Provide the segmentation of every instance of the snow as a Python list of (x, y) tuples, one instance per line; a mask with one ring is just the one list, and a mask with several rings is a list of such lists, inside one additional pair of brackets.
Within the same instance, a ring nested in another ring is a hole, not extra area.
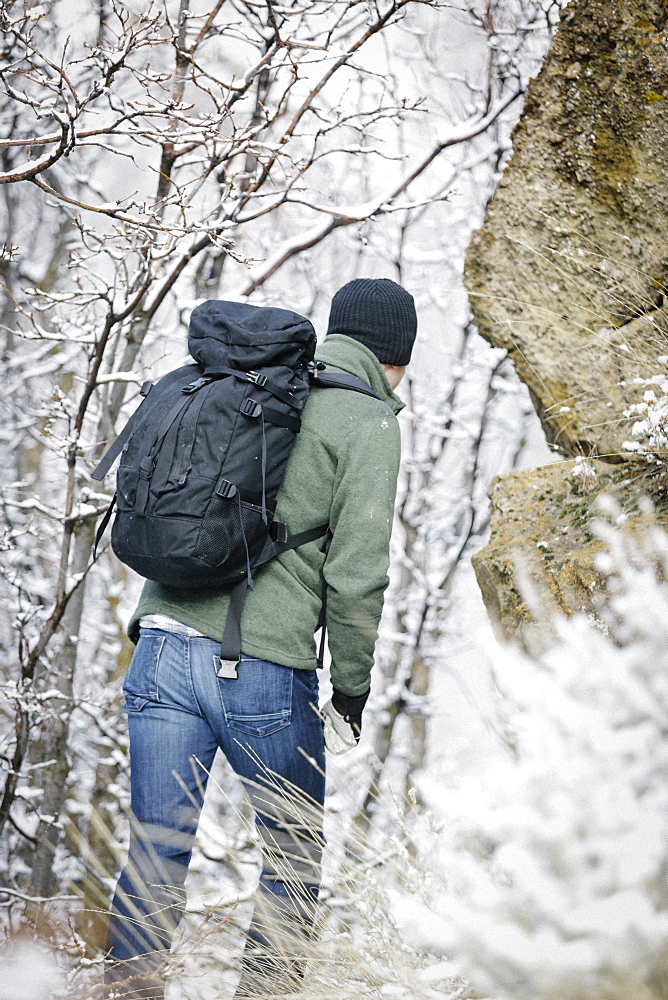
[(112, 382), (134, 382), (140, 384), (144, 382), (145, 380), (142, 374), (134, 371), (125, 372), (121, 371), (101, 375), (97, 379), (97, 384), (100, 385)]
[(662, 563), (658, 573), (641, 545), (620, 534), (610, 521), (615, 512), (611, 507), (610, 518), (593, 526), (608, 547), (607, 573), (614, 587), (603, 615), (607, 636), (585, 616), (553, 622), (558, 639), (533, 660), (514, 648), (489, 647), (497, 688), (504, 695), (498, 709), (512, 743), (493, 748), (485, 766), (457, 772), (448, 784), (430, 770), (419, 781), (420, 792), (442, 828), (437, 844), (427, 836), (423, 845), (439, 883), (430, 900), (416, 895), (409, 905), (397, 894), (394, 916), (413, 945), (446, 958), (477, 987), (502, 1000), (540, 1000), (551, 996), (575, 997), (583, 974), (591, 981), (592, 997), (611, 979), (640, 981), (645, 972), (658, 965), (668, 944), (668, 914), (663, 906), (663, 873), (668, 862), (668, 795), (665, 784), (668, 750), (663, 736), (668, 722), (668, 586), (661, 581), (667, 563), (668, 537), (655, 530), (646, 544)]
[(661, 391), (658, 396), (654, 388), (645, 388), (641, 402), (631, 404), (623, 413), (628, 418), (641, 417), (633, 422), (631, 433), (633, 440), (623, 442), (623, 449), (643, 455), (651, 462), (661, 462), (664, 454), (668, 447), (668, 378), (663, 373), (647, 378), (634, 378), (634, 383), (642, 387), (655, 386)]
[(59, 968), (53, 955), (44, 947), (19, 938), (8, 946), (0, 956), (0, 1000), (50, 1000), (65, 984), (65, 978)]

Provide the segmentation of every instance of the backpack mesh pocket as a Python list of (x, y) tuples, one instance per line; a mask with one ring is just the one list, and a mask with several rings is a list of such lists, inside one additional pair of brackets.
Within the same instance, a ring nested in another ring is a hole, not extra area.
[(203, 518), (197, 540), (194, 556), (202, 560), (211, 567), (220, 567), (226, 563), (225, 568), (232, 572), (237, 568), (241, 570), (246, 568), (246, 545), (251, 560), (261, 552), (268, 534), (268, 526), (263, 522), (261, 508), (243, 501), (239, 502), (237, 498), (226, 498), (214, 493)]

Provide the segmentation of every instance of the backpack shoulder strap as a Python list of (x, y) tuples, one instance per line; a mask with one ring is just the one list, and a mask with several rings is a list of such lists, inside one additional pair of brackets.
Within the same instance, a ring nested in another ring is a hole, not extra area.
[(318, 371), (310, 374), (310, 379), (312, 387), (329, 388), (339, 388), (352, 390), (372, 397), (380, 400), (380, 398), (363, 379), (355, 375), (344, 373), (336, 373), (322, 372)]
[[(219, 677), (233, 678), (237, 676), (236, 669), (241, 653), (241, 616), (248, 583), (246, 576), (230, 590), (230, 600), (221, 645)], [(280, 541), (268, 540), (261, 555), (253, 564), (253, 570), (264, 564), (277, 555), (326, 535), (329, 529), (328, 523), (288, 536), (285, 526), (281, 524), (282, 532), (276, 532), (281, 539)]]

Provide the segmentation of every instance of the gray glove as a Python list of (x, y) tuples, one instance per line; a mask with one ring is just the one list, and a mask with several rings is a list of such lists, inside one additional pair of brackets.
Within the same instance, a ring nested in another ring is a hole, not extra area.
[(347, 696), (342, 694), (334, 689), (332, 698), (321, 708), (321, 716), (323, 721), (324, 737), (326, 747), (330, 752), (338, 755), (346, 752), (356, 746), (360, 738), (362, 723), (362, 712), (369, 695), (369, 691), (359, 696)]

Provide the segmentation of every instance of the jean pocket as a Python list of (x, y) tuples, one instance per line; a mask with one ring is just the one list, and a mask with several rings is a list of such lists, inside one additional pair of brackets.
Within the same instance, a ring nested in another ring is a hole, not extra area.
[[(290, 725), (292, 713), (292, 692), (293, 672), (291, 668), (280, 666), (261, 660), (243, 659), (237, 668), (238, 674), (236, 679), (218, 678), (219, 690), (226, 724), (230, 728), (251, 736), (264, 737), (273, 734)], [(219, 666), (219, 658), (214, 656), (213, 663), (216, 672)]]
[(131, 713), (139, 713), (148, 704), (150, 700), (146, 698), (127, 692), (124, 693), (125, 700), (125, 711)]
[(126, 701), (126, 709), (130, 711), (140, 711), (148, 701), (159, 701), (158, 674), (159, 661), (166, 636), (148, 632), (142, 630), (127, 674), (123, 683), (123, 691)]

